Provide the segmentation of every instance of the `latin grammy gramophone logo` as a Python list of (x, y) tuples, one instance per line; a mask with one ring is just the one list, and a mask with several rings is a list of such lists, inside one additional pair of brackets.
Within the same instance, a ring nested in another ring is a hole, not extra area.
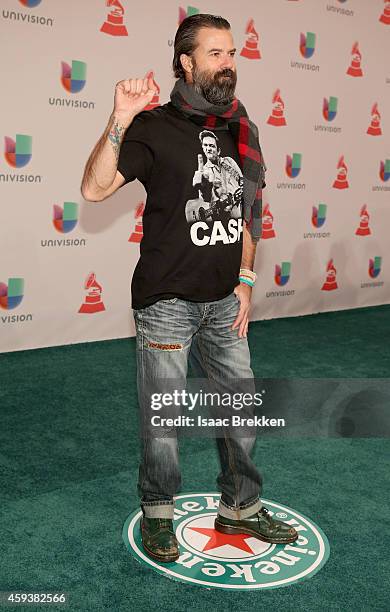
[(78, 312), (80, 313), (89, 314), (104, 311), (105, 307), (102, 300), (102, 286), (97, 282), (95, 273), (91, 272), (88, 276), (85, 282), (84, 287), (87, 293), (81, 306)]
[(250, 19), (247, 24), (245, 32), (246, 36), (245, 44), (240, 53), (240, 55), (248, 59), (261, 59), (261, 55), (260, 51), (258, 47), (259, 41), (259, 36), (254, 26), (254, 20)]
[(390, 1), (388, 0), (384, 0), (385, 6), (381, 15), (379, 19), (380, 22), (386, 25), (390, 25)]
[(262, 230), (261, 239), (270, 239), (276, 237), (275, 231), (273, 227), (274, 217), (271, 211), (268, 202), (263, 209), (262, 214)]
[(105, 21), (100, 29), (100, 31), (109, 35), (114, 36), (128, 36), (128, 32), (126, 26), (123, 22), (124, 14), (124, 8), (119, 0), (106, 0), (106, 5), (110, 10), (108, 13)]
[(375, 102), (371, 110), (371, 122), (367, 130), (367, 134), (374, 136), (378, 136), (382, 135), (381, 122), (381, 115), (378, 108), (378, 104)]
[(347, 71), (347, 74), (353, 77), (363, 77), (363, 72), (361, 67), (361, 63), (362, 57), (359, 47), (358, 42), (355, 42), (352, 48), (351, 52), (352, 56), (351, 63)]
[(347, 179), (348, 169), (346, 163), (345, 165), (344, 156), (340, 156), (337, 166), (338, 173), (336, 178), (332, 186), (337, 189), (344, 189), (349, 188), (349, 184)]
[(128, 240), (129, 242), (140, 243), (143, 237), (143, 215), (145, 207), (144, 202), (140, 202), (137, 207), (135, 211), (135, 219), (136, 221), (135, 228), (130, 235)]
[(326, 270), (326, 279), (321, 289), (321, 290), (325, 291), (329, 291), (336, 290), (338, 287), (336, 277), (337, 271), (333, 263), (333, 259), (329, 259)]
[(365, 203), (361, 208), (360, 213), (360, 218), (359, 227), (356, 229), (355, 234), (359, 236), (366, 236), (371, 234), (371, 230), (369, 226), (370, 216)]
[(284, 111), (285, 105), (283, 100), (280, 95), (280, 89), (278, 89), (273, 93), (272, 103), (273, 105), (272, 112), (267, 121), (267, 124), (277, 127), (283, 126), (287, 126), (286, 120), (284, 116)]

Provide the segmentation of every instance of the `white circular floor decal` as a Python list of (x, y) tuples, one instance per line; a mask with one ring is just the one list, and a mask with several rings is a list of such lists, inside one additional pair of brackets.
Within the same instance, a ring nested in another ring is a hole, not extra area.
[(326, 536), (312, 520), (288, 507), (269, 500), (261, 499), (263, 504), (272, 516), (290, 524), (298, 531), (299, 539), (292, 544), (269, 544), (246, 534), (229, 535), (215, 531), (214, 525), (220, 497), (220, 493), (193, 493), (176, 496), (174, 526), (180, 549), (180, 556), (177, 561), (169, 563), (161, 563), (149, 557), (142, 547), (140, 528), (141, 510), (134, 511), (126, 520), (123, 529), (123, 539), (128, 549), (139, 562), (172, 579), (206, 587), (240, 590), (283, 587), (309, 578), (322, 568), (329, 557), (330, 547)]

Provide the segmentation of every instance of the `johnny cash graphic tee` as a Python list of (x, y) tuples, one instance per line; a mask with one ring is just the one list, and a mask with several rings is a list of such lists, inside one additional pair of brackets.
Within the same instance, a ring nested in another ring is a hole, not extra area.
[(150, 111), (144, 111), (137, 115), (125, 134), (118, 161), (118, 169), (127, 183), (137, 179), (144, 185), (147, 195), (143, 218), (143, 237), (140, 244), (140, 258), (135, 269), (132, 281), (132, 308), (141, 309), (161, 299), (179, 298), (197, 302), (220, 300), (230, 294), (239, 282), (238, 278), (241, 261), (243, 223), (242, 208), (243, 179), (238, 151), (228, 127), (205, 129), (195, 124), (169, 102)]

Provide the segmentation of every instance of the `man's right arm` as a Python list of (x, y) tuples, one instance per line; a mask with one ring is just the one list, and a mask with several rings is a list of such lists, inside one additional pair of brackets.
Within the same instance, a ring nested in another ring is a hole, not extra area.
[(126, 131), (131, 124), (135, 116), (145, 108), (152, 99), (155, 91), (152, 75), (148, 78), (142, 79), (132, 79), (121, 81), (116, 85), (115, 92), (114, 108), (104, 133), (94, 148), (88, 160), (85, 168), (81, 186), (81, 192), (84, 199), (88, 201), (102, 201), (113, 193), (124, 184), (125, 179), (117, 169), (120, 148)]

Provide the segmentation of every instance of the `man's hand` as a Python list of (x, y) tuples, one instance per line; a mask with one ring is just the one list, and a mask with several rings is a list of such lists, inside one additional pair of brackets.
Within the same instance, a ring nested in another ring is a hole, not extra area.
[(248, 328), (249, 322), (249, 313), (251, 302), (252, 291), (252, 287), (246, 284), (241, 282), (236, 288), (235, 286), (234, 292), (238, 297), (240, 301), (240, 307), (239, 312), (231, 328), (233, 330), (238, 327), (238, 337), (247, 337)]
[(87, 201), (101, 201), (113, 193), (123, 184), (125, 179), (117, 169), (120, 148), (126, 131), (137, 114), (141, 112), (151, 101), (156, 92), (156, 88), (153, 78), (153, 72), (149, 71), (144, 78), (129, 79), (118, 82), (115, 87), (114, 108), (105, 131), (90, 155), (85, 168), (80, 192)]
[(117, 117), (123, 118), (125, 123), (130, 123), (132, 119), (146, 107), (151, 101), (156, 92), (156, 89), (153, 80), (153, 72), (149, 72), (146, 78), (133, 78), (121, 81), (116, 84), (114, 100), (114, 109), (113, 114)]
[(204, 167), (204, 163), (202, 154), (198, 154), (198, 169), (195, 171), (193, 179), (193, 186), (200, 185), (206, 182), (212, 182), (212, 174), (209, 169)]

